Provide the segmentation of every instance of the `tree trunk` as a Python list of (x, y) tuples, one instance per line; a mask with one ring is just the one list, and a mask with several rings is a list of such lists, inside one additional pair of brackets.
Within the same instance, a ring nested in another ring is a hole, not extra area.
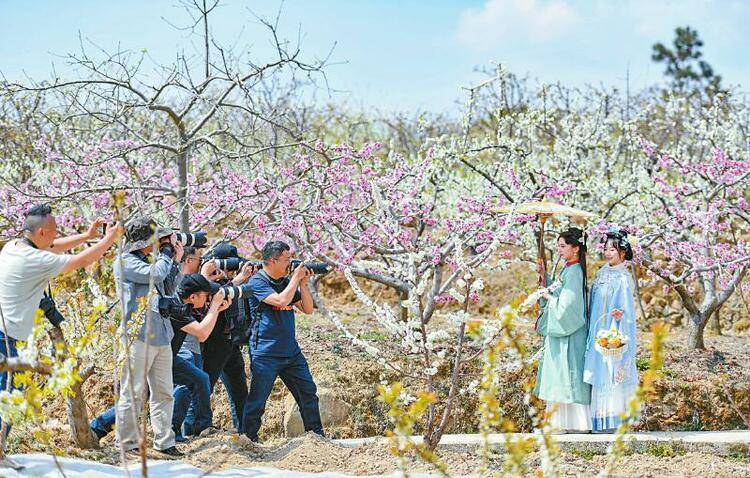
[(694, 350), (705, 350), (704, 337), (704, 330), (706, 325), (707, 319), (703, 314), (698, 314), (696, 315), (692, 315), (690, 319), (690, 330), (688, 344), (689, 349)]
[(721, 307), (718, 307), (712, 316), (711, 325), (711, 331), (716, 335), (722, 335), (722, 332), (720, 320), (720, 313)]
[(188, 202), (188, 153), (186, 150), (182, 150), (177, 156), (178, 166), (178, 179), (177, 202), (180, 213), (180, 226), (181, 232), (190, 232), (190, 226)]
[(83, 392), (82, 388), (85, 381), (94, 373), (94, 367), (92, 366), (81, 372), (81, 382), (76, 383), (72, 388), (73, 394), (67, 398), (67, 414), (73, 440), (79, 448), (86, 449), (99, 448), (98, 440), (91, 431), (89, 424), (89, 419)]

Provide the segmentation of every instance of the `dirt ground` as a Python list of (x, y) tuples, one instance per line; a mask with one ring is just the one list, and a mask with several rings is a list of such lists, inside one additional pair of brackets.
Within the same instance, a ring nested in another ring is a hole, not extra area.
[[(666, 343), (666, 357), (663, 377), (657, 383), (657, 398), (646, 405), (639, 428), (643, 430), (708, 430), (746, 428), (750, 414), (750, 342), (746, 333), (725, 325), (724, 335), (718, 336), (706, 331), (707, 351), (687, 351), (687, 327), (674, 327)], [(313, 435), (286, 441), (283, 430), (284, 402), (288, 393), (279, 382), (270, 397), (260, 435), (264, 445), (260, 447), (240, 447), (233, 431), (226, 394), (219, 383), (213, 398), (214, 422), (224, 433), (195, 440), (181, 446), (187, 453), (187, 462), (205, 469), (245, 466), (269, 466), (298, 471), (335, 471), (355, 475), (389, 473), (398, 470), (397, 461), (382, 444), (347, 449)], [(319, 388), (326, 388), (351, 405), (350, 419), (344, 426), (326, 430), (329, 438), (351, 438), (382, 436), (388, 427), (387, 410), (377, 399), (375, 385), (384, 380), (393, 380), (373, 360), (351, 344), (326, 317), (317, 313), (299, 319), (297, 325), (298, 338)], [(721, 457), (708, 454), (656, 450), (623, 457), (616, 470), (617, 476), (750, 476), (747, 452)], [(10, 453), (51, 452), (111, 463), (120, 461), (111, 436), (104, 439), (100, 450), (81, 450), (72, 445), (66, 422), (64, 401), (57, 399), (44, 405), (51, 419), (46, 426), (53, 436), (51, 443), (41, 443), (23, 426), (15, 428), (9, 440)], [(333, 281), (322, 290), (326, 296), (337, 298), (330, 303), (353, 333), (363, 334), (374, 344), (381, 345), (389, 338), (377, 333), (373, 317), (359, 305), (347, 285)], [(113, 404), (112, 371), (107, 369), (108, 358), (104, 357), (99, 371), (84, 386), (90, 417), (100, 413)], [(506, 276), (502, 281), (488, 281), (489, 301), (477, 306), (479, 315), (488, 314), (525, 286), (524, 274)], [(528, 431), (523, 397), (517, 386), (519, 377), (510, 374), (501, 378), (504, 408), (519, 424), (519, 431)], [(604, 465), (606, 457), (583, 452), (562, 454), (563, 470), (567, 476), (594, 476)], [(447, 433), (477, 433), (476, 400), (465, 395), (458, 403)], [(460, 475), (474, 472), (480, 462), (472, 453), (443, 452), (440, 457), (449, 465), (451, 474)], [(639, 368), (645, 367), (649, 359), (647, 320), (640, 325), (638, 360)], [(673, 321), (675, 314), (662, 299), (652, 299), (645, 305), (650, 318), (659, 313)], [(375, 297), (387, 298), (389, 291), (375, 288), (368, 291)], [(426, 466), (413, 460), (408, 463), (411, 470), (430, 470)], [(540, 458), (534, 454), (529, 461), (532, 470), (539, 466)], [(491, 462), (491, 468), (502, 469), (502, 457)]]

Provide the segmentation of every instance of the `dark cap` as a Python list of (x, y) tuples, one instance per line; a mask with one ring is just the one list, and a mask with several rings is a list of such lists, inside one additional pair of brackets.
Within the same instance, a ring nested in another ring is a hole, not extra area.
[(183, 298), (185, 298), (195, 293), (202, 292), (207, 292), (211, 294), (218, 292), (221, 287), (217, 284), (208, 280), (201, 274), (196, 273), (184, 276), (177, 290), (178, 295)]
[(226, 259), (235, 257), (239, 257), (237, 249), (235, 246), (227, 242), (220, 242), (212, 247), (212, 248), (209, 252), (211, 258), (218, 259)]
[(124, 248), (124, 252), (131, 252), (142, 249), (152, 244), (154, 232), (158, 237), (158, 239), (171, 235), (173, 231), (167, 228), (159, 227), (154, 220), (148, 217), (137, 217), (129, 222), (126, 227), (126, 241)]

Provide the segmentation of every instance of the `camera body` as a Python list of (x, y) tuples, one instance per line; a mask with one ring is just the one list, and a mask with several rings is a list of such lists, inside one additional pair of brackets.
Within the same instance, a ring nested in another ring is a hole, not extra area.
[(45, 316), (53, 326), (57, 327), (66, 319), (62, 315), (57, 308), (53, 298), (46, 294), (43, 297), (40, 302), (39, 307), (43, 312)]
[(159, 312), (162, 317), (167, 317), (177, 319), (183, 319), (189, 316), (192, 312), (193, 308), (192, 304), (187, 304), (183, 303), (178, 299), (174, 297), (159, 297), (158, 302), (158, 306)]

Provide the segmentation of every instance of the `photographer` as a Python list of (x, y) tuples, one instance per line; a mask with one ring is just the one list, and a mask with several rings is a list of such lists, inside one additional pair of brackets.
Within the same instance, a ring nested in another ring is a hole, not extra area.
[[(230, 399), (230, 407), (234, 425), (238, 432), (242, 434), (242, 415), (245, 401), (248, 391), (244, 360), (240, 348), (241, 343), (233, 340), (232, 333), (233, 324), (246, 323), (248, 318), (247, 300), (240, 299), (234, 301), (231, 307), (222, 314), (213, 332), (203, 345), (203, 370), (208, 373), (212, 390), (220, 377)], [(219, 281), (221, 285), (242, 285), (254, 274), (255, 270), (250, 262), (246, 262), (233, 279), (225, 278)], [(220, 259), (239, 258), (236, 247), (228, 243), (218, 243), (210, 252), (211, 259)], [(184, 427), (187, 435), (193, 433), (190, 417), (187, 417)]]
[[(173, 341), (173, 350), (175, 354), (173, 366), (173, 378), (175, 385), (173, 393), (174, 401), (174, 407), (172, 423), (177, 443), (186, 441), (183, 434), (183, 424), (187, 421), (191, 435), (197, 427), (196, 434), (206, 429), (212, 429), (212, 412), (210, 406), (211, 385), (208, 374), (203, 369), (203, 360), (201, 350), (201, 342), (193, 335), (188, 334), (180, 346), (175, 343), (176, 335)], [(207, 262), (201, 266), (202, 258), (198, 249), (194, 247), (185, 247), (182, 268), (182, 272), (185, 276), (201, 272), (204, 277), (210, 281), (215, 282), (224, 276), (223, 272), (217, 268), (214, 262)], [(194, 426), (197, 420), (198, 426)]]
[[(55, 276), (83, 268), (98, 261), (117, 239), (120, 228), (119, 224), (109, 225), (103, 238), (97, 243), (74, 255), (59, 254), (96, 236), (96, 229), (103, 221), (97, 220), (87, 233), (67, 238), (57, 238), (57, 224), (49, 205), (40, 205), (30, 208), (26, 213), (23, 226), (24, 238), (9, 241), (0, 252), (0, 335), (0, 353), (9, 357), (17, 357), (16, 341), (27, 341), (31, 336), (34, 326), (34, 319), (48, 283)], [(0, 375), (0, 389), (6, 390), (8, 385), (8, 373), (3, 371)]]
[(252, 336), (250, 340), (251, 372), (250, 390), (245, 405), (243, 416), (245, 433), (249, 439), (256, 442), (267, 400), (276, 378), (280, 377), (293, 396), (300, 410), (305, 430), (323, 435), (316, 386), (310, 372), (308, 364), (296, 341), (294, 307), (307, 315), (313, 312), (313, 299), (307, 282), (312, 272), (301, 263), (293, 272), (290, 279), (287, 275), (290, 265), (290, 247), (282, 241), (270, 241), (264, 245), (262, 253), (264, 263), (263, 268), (249, 280), (246, 287), (251, 289), (250, 306), (252, 321)]
[[(154, 437), (154, 449), (170, 456), (180, 456), (174, 445), (174, 436), (171, 425), (173, 400), (172, 395), (172, 350), (170, 344), (173, 334), (171, 323), (159, 314), (157, 298), (173, 295), (180, 272), (177, 264), (183, 256), (183, 247), (170, 230), (157, 227), (153, 219), (142, 217), (131, 221), (127, 228), (127, 239), (121, 259), (115, 262), (114, 272), (125, 312), (124, 321), (129, 322), (139, 305), (139, 300), (148, 296), (153, 282), (156, 293), (153, 297), (150, 311), (145, 311), (146, 317), (137, 337), (130, 347), (129, 362), (123, 369), (120, 386), (120, 395), (116, 407), (117, 438), (127, 451), (138, 451), (138, 417), (142, 410), (141, 396), (147, 381), (150, 394), (150, 414)], [(154, 248), (154, 238), (158, 239), (159, 253), (152, 265), (148, 259)]]
[[(195, 413), (194, 424), (196, 435), (212, 428), (211, 389), (208, 375), (191, 360), (180, 354), (186, 338), (195, 338), (199, 343), (205, 341), (213, 330), (220, 313), (227, 309), (232, 302), (224, 299), (224, 291), (219, 292), (219, 285), (210, 281), (201, 274), (193, 273), (185, 276), (182, 280), (177, 292), (178, 303), (174, 308), (179, 309), (181, 305), (190, 305), (191, 312), (187, 318), (181, 313), (172, 313), (162, 310), (172, 321), (172, 325), (175, 331), (171, 344), (174, 356), (172, 372), (174, 383), (188, 390), (188, 398), (192, 398)], [(171, 422), (177, 435), (191, 400), (184, 400), (180, 410), (175, 401), (175, 409), (181, 416)], [(205, 304), (208, 292), (214, 294), (211, 306), (207, 313), (202, 309)]]

